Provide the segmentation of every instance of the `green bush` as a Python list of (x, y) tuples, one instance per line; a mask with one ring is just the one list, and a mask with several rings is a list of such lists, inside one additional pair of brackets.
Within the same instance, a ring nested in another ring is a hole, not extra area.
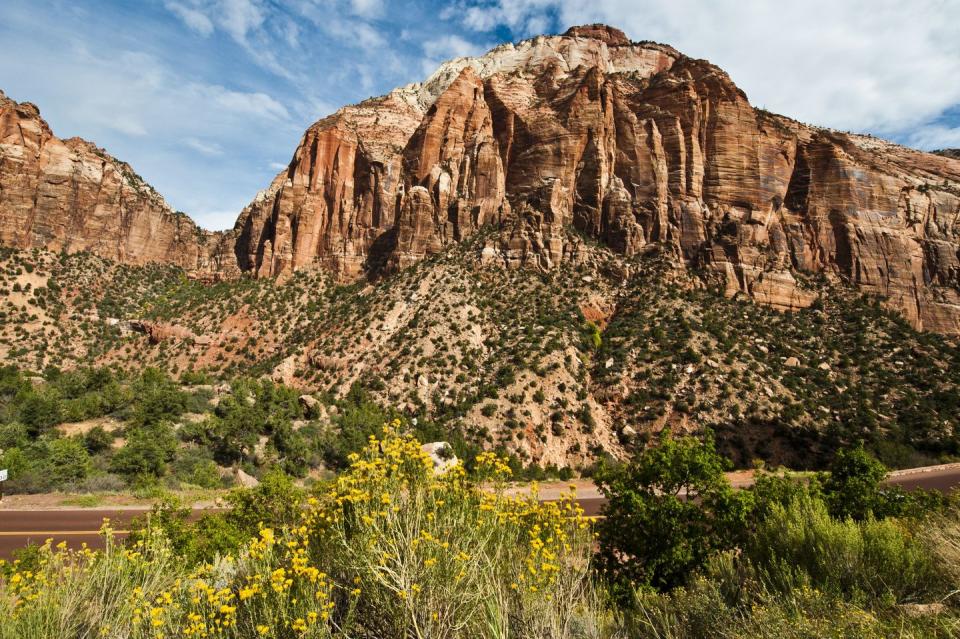
[(179, 481), (204, 488), (210, 489), (219, 487), (221, 483), (219, 468), (208, 452), (195, 447), (178, 450), (172, 466), (172, 472)]
[(86, 478), (90, 471), (91, 464), (88, 452), (81, 439), (71, 437), (56, 439), (48, 443), (50, 480), (55, 484), (64, 484), (70, 482), (77, 482)]
[(643, 451), (626, 466), (600, 469), (596, 477), (598, 487), (608, 501), (604, 509), (605, 518), (599, 522), (600, 547), (598, 565), (602, 572), (623, 590), (640, 586), (669, 589), (680, 585), (714, 553), (734, 546), (745, 534), (753, 497), (748, 491), (734, 491), (724, 474), (725, 460), (716, 453), (712, 439), (702, 441), (688, 437), (675, 439), (665, 430), (657, 447)]
[(115, 438), (113, 434), (107, 431), (101, 426), (96, 426), (83, 435), (84, 443), (87, 450), (92, 456), (106, 451), (110, 449)]
[(885, 466), (864, 449), (861, 444), (852, 449), (841, 449), (837, 451), (831, 465), (829, 474), (824, 482), (824, 490), (830, 511), (833, 516), (841, 518), (852, 517), (858, 520), (862, 520), (882, 507), (880, 489), (880, 484), (887, 475), (887, 470)]
[(890, 598), (896, 601), (916, 601), (943, 588), (943, 578), (928, 552), (903, 523), (894, 519), (877, 520), (869, 516), (862, 521), (832, 518), (824, 501), (814, 497), (803, 496), (784, 506), (775, 504), (747, 545), (746, 554), (757, 568), (765, 584), (778, 592), (785, 593), (805, 587), (812, 587), (856, 601), (864, 597), (874, 600)]
[(130, 430), (125, 445), (116, 452), (110, 463), (110, 471), (129, 477), (159, 478), (166, 473), (168, 463), (174, 458), (177, 443), (171, 425), (166, 422), (156, 422)]

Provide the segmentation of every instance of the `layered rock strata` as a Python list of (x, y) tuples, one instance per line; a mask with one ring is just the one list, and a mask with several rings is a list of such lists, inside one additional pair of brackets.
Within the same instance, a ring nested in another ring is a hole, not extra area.
[(241, 265), (274, 276), (307, 266), (322, 265), (349, 279), (411, 264), (491, 223), (499, 230), (483, 249), (484, 259), (509, 265), (531, 264), (544, 268), (574, 255), (582, 234), (630, 257), (652, 242), (668, 245), (681, 261), (714, 274), (730, 294), (742, 293), (785, 310), (810, 305), (816, 297), (801, 284), (806, 275), (839, 276), (887, 299), (918, 328), (960, 333), (960, 161), (918, 152), (870, 138), (814, 128), (753, 108), (725, 72), (705, 61), (691, 59), (664, 45), (631, 42), (617, 29), (594, 25), (496, 48), (481, 58), (461, 58), (445, 64), (427, 81), (338, 112), (308, 129), (289, 167), (241, 216)]
[(261, 276), (283, 276), (303, 268), (323, 268), (348, 281), (406, 267), (485, 227), (493, 229), (478, 249), (484, 262), (545, 268), (577, 257), (579, 243), (591, 238), (628, 257), (656, 244), (719, 283), (731, 295), (742, 294), (784, 310), (809, 306), (816, 298), (803, 282), (813, 275), (840, 278), (885, 298), (917, 328), (960, 334), (960, 159), (910, 150), (872, 138), (815, 128), (752, 107), (746, 96), (721, 69), (660, 44), (630, 41), (622, 32), (599, 24), (495, 48), (482, 57), (451, 60), (425, 81), (343, 109), (308, 128), (285, 171), (242, 212), (232, 234), (208, 234), (174, 213), (124, 165), (82, 142), (56, 140), (31, 106), (4, 101), (0, 129), (0, 241), (8, 245), (90, 250), (124, 261), (162, 260), (209, 272), (251, 271)]
[(129, 165), (112, 157), (103, 150), (80, 138), (61, 139), (55, 136), (35, 105), (15, 102), (0, 92), (0, 244), (20, 248), (42, 247), (50, 250), (72, 252), (87, 251), (121, 262), (135, 264), (158, 262), (175, 264), (201, 277), (219, 277), (235, 273), (234, 240), (231, 233), (213, 233), (201, 229), (185, 214), (173, 211), (158, 193), (138, 176)]

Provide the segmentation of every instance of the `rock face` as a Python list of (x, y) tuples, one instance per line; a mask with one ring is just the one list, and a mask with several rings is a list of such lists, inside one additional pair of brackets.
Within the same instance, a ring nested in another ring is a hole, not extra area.
[(741, 294), (781, 309), (808, 307), (816, 298), (802, 283), (810, 274), (842, 279), (883, 297), (917, 328), (960, 334), (960, 159), (905, 149), (873, 138), (814, 128), (755, 108), (721, 69), (660, 44), (630, 41), (622, 32), (601, 24), (497, 47), (482, 57), (456, 59), (441, 66), (429, 79), (343, 109), (308, 128), (285, 171), (240, 214), (233, 235), (206, 234), (168, 209), (151, 189), (124, 173), (127, 167), (79, 142), (55, 140), (32, 106), (4, 102), (0, 163), (0, 241), (10, 245), (92, 250), (126, 261), (170, 260), (188, 268), (224, 272), (237, 268), (265, 276), (283, 276), (302, 268), (326, 268), (344, 281), (403, 268), (489, 227), (477, 249), (484, 263), (545, 268), (575, 258), (586, 237), (629, 257), (655, 244), (721, 285), (730, 296)]
[(228, 233), (211, 233), (198, 228), (188, 216), (173, 211), (162, 198), (125, 163), (117, 160), (92, 144), (79, 138), (61, 140), (54, 135), (33, 104), (13, 102), (0, 91), (0, 244), (21, 248), (39, 247), (70, 252), (87, 251), (121, 262), (139, 264), (150, 262), (173, 263), (201, 276), (218, 276), (236, 271), (232, 236)]
[(816, 297), (802, 286), (803, 273), (840, 277), (885, 298), (917, 327), (950, 333), (960, 333), (960, 161), (919, 152), (870, 138), (814, 128), (754, 108), (723, 70), (657, 43), (631, 43), (621, 31), (601, 25), (571, 28), (566, 34), (503, 45), (478, 58), (462, 58), (444, 64), (429, 80), (342, 110), (308, 129), (289, 167), (241, 215), (240, 266), (273, 276), (316, 264), (351, 279), (409, 265), (492, 224), (497, 231), (482, 246), (483, 261), (545, 268), (575, 256), (581, 235), (589, 236), (630, 257), (652, 242), (668, 246), (684, 262), (716, 277), (730, 295), (743, 294), (785, 310), (809, 306)]

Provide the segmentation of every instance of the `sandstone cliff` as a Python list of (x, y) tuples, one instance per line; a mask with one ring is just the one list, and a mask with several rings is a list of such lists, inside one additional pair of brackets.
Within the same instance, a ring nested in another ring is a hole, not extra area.
[(628, 256), (655, 242), (672, 246), (678, 259), (716, 277), (731, 295), (741, 293), (784, 310), (810, 305), (815, 297), (798, 284), (797, 273), (839, 276), (887, 299), (917, 327), (949, 333), (960, 333), (960, 161), (919, 152), (871, 138), (822, 130), (753, 108), (725, 72), (705, 61), (691, 59), (664, 45), (631, 42), (617, 29), (596, 25), (498, 47), (480, 58), (461, 58), (445, 64), (427, 81), (337, 112), (308, 129), (289, 167), (241, 216), (241, 266), (274, 276), (318, 264), (348, 279), (408, 265), (470, 235), (481, 226), (493, 223), (500, 232), (484, 247), (484, 258), (513, 266), (527, 263), (545, 268), (576, 254), (580, 232)]
[(234, 242), (231, 233), (214, 233), (202, 230), (185, 214), (174, 212), (157, 192), (137, 175), (129, 165), (110, 156), (103, 150), (80, 138), (58, 139), (32, 103), (16, 103), (0, 92), (0, 244), (20, 248), (38, 247), (69, 252), (88, 251), (120, 262), (136, 264), (159, 262), (174, 264), (200, 276), (219, 276), (235, 273)]
[(126, 262), (169, 261), (195, 272), (229, 274), (243, 269), (264, 276), (285, 276), (299, 269), (321, 268), (347, 281), (403, 268), (470, 236), (482, 226), (492, 229), (479, 248), (484, 262), (546, 269), (577, 257), (584, 238), (597, 240), (629, 258), (654, 244), (668, 249), (676, 260), (720, 284), (729, 295), (742, 294), (784, 310), (810, 306), (816, 297), (802, 283), (810, 275), (840, 278), (882, 296), (917, 328), (960, 334), (960, 159), (911, 150), (873, 138), (815, 128), (754, 108), (723, 70), (658, 43), (632, 42), (621, 32), (601, 24), (494, 48), (484, 56), (446, 62), (429, 79), (343, 109), (308, 128), (286, 169), (242, 211), (232, 234), (206, 233), (170, 208), (128, 168), (82, 140), (57, 140), (32, 105), (0, 100), (0, 243), (16, 246), (91, 251)]

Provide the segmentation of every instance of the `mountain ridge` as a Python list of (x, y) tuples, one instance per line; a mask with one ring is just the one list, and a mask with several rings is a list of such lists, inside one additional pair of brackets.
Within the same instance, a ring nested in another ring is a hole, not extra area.
[[(676, 260), (721, 286), (730, 295), (742, 294), (785, 311), (811, 305), (815, 297), (798, 285), (798, 274), (827, 274), (883, 297), (917, 328), (960, 334), (960, 161), (907, 149), (874, 138), (819, 129), (754, 108), (722, 69), (658, 43), (630, 41), (622, 31), (601, 24), (498, 46), (483, 56), (448, 61), (426, 80), (339, 110), (308, 127), (289, 164), (239, 215), (232, 231), (208, 232), (172, 211), (150, 187), (142, 188), (131, 167), (76, 143), (55, 139), (33, 105), (3, 101), (0, 209), (0, 243), (10, 246), (91, 251), (125, 263), (156, 261), (175, 264), (203, 279), (229, 278), (247, 272), (263, 277), (287, 277), (301, 269), (324, 269), (345, 283), (403, 269), (490, 225), (498, 230), (478, 249), (484, 263), (551, 269), (564, 260), (577, 260), (582, 237), (595, 239), (628, 257), (654, 244), (664, 245)], [(21, 133), (24, 122), (35, 134), (34, 150)], [(45, 172), (44, 179), (33, 184), (26, 176)]]

